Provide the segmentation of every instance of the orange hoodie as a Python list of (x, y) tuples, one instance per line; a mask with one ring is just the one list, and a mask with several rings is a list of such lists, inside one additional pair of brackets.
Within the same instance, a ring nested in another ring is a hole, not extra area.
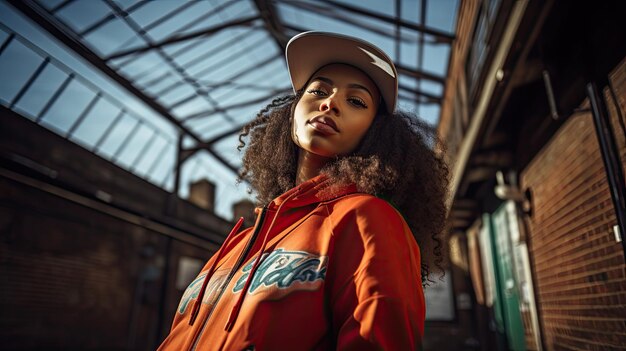
[(325, 197), (320, 191), (329, 183), (326, 177), (320, 176), (299, 185), (274, 200), (263, 209), (257, 209), (256, 225), (237, 233), (241, 220), (183, 295), (169, 335), (160, 346), (159, 350), (349, 350), (420, 350), (424, 325), (425, 309), (420, 272), (420, 252), (409, 228), (400, 214), (385, 201), (370, 195), (358, 193), (353, 185)]

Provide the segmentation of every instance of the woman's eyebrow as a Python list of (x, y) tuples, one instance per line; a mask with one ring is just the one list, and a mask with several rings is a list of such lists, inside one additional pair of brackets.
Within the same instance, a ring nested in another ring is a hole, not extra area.
[(364, 90), (369, 94), (372, 99), (373, 99), (373, 95), (370, 91), (369, 89), (368, 89), (364, 86), (359, 84), (353, 83), (348, 85), (349, 88), (354, 88)]
[(326, 83), (330, 85), (332, 85), (335, 83), (330, 79), (325, 77), (319, 76), (314, 78), (311, 81), (319, 80)]
[[(352, 83), (347, 86), (350, 88), (354, 88), (363, 90), (367, 92), (373, 100), (373, 95), (370, 91), (369, 89), (362, 85), (354, 83)], [(319, 76), (314, 78), (313, 77), (312, 81), (318, 80), (326, 83), (330, 85), (334, 85), (334, 82), (330, 79), (325, 77)]]

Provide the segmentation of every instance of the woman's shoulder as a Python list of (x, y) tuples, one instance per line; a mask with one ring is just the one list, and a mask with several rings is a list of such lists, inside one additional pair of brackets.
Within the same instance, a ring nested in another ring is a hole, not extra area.
[(370, 194), (362, 193), (354, 193), (336, 199), (332, 202), (328, 204), (329, 210), (329, 215), (335, 218), (351, 218), (358, 219), (362, 218), (369, 219), (382, 219), (389, 224), (391, 222), (399, 224), (404, 224), (404, 219), (400, 214), (388, 201)]
[(386, 252), (394, 252), (398, 250), (404, 250), (408, 247), (416, 248), (415, 241), (410, 229), (403, 217), (390, 203), (383, 199), (375, 196), (364, 194), (355, 194), (338, 199), (328, 206), (328, 218), (332, 226), (332, 234), (339, 242), (362, 243), (369, 248), (377, 248)]

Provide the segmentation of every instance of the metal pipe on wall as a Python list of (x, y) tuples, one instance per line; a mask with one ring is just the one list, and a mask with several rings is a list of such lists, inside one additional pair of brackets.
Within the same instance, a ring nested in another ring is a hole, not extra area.
[[(587, 84), (586, 91), (590, 102), (594, 123), (607, 176), (609, 183), (609, 187), (618, 223), (619, 236), (623, 237), (626, 232), (626, 204), (625, 200), (626, 194), (624, 175), (615, 139), (609, 117), (606, 102), (597, 87), (596, 83), (592, 82)], [(626, 242), (621, 240), (625, 261), (626, 259)]]

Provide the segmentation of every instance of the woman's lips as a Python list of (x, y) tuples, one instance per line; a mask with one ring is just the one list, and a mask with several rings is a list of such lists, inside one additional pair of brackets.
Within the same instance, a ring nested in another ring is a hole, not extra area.
[(306, 123), (317, 131), (327, 135), (335, 134), (339, 133), (339, 129), (338, 129), (336, 124), (332, 118), (328, 116), (324, 115), (318, 115)]
[(334, 128), (333, 127), (318, 120), (314, 120), (308, 123), (308, 124), (317, 131), (327, 135), (336, 134), (339, 132)]

